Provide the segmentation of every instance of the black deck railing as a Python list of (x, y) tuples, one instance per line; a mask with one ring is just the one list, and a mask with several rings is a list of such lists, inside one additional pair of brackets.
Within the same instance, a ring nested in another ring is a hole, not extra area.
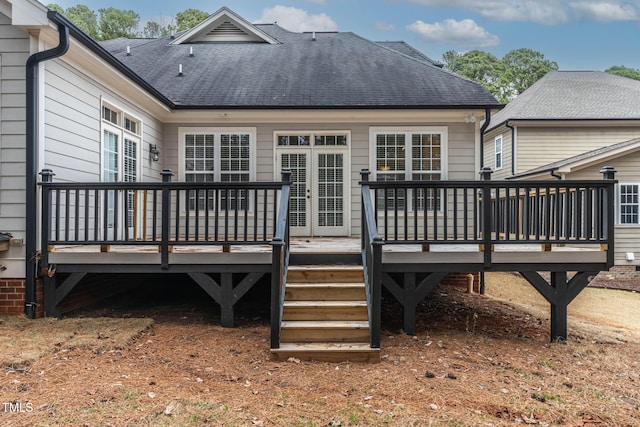
[(614, 264), (614, 244), (615, 172), (611, 167), (601, 170), (604, 180), (510, 181), (490, 181), (490, 169), (482, 170), (482, 181), (369, 181), (370, 171), (362, 170), (362, 253), (372, 333), (371, 340), (372, 347), (379, 343), (379, 301), (382, 284), (381, 263), (382, 246), (386, 244), (415, 244), (427, 246), (431, 244), (477, 244), (484, 255), (484, 268), (491, 268), (492, 252), (495, 244), (526, 244), (594, 246), (607, 251), (607, 267)]
[(235, 245), (267, 245), (277, 242), (274, 246), (285, 246), (287, 253), (289, 243), (287, 222), (280, 219), (279, 215), (288, 216), (287, 212), (278, 212), (277, 207), (281, 206), (280, 199), (288, 198), (290, 172), (283, 171), (283, 182), (171, 182), (172, 173), (169, 169), (162, 172), (162, 182), (102, 183), (81, 183), (53, 182), (53, 172), (45, 169), (42, 174), (42, 251), (45, 264), (47, 249), (52, 245), (158, 245), (160, 249), (162, 268), (168, 268), (170, 248), (175, 245), (193, 246), (206, 245), (226, 246)]

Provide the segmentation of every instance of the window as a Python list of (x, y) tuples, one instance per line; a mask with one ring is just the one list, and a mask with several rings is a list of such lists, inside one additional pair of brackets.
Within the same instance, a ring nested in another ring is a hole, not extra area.
[[(445, 178), (446, 128), (426, 128), (409, 131), (373, 131), (374, 155), (374, 161), (377, 179), (390, 181), (407, 180), (440, 180)], [(416, 203), (416, 206), (408, 206), (409, 209), (439, 209), (439, 197), (434, 190), (426, 191), (418, 189), (418, 193), (407, 198), (402, 190), (397, 195), (390, 191), (384, 196), (380, 195), (378, 203), (382, 203), (389, 208), (405, 209), (406, 202)]]
[[(255, 129), (222, 130), (210, 129), (180, 129), (180, 136), (181, 145), (180, 152), (180, 162), (183, 166), (185, 182), (249, 182), (253, 176)], [(226, 210), (245, 209), (247, 205), (246, 191), (229, 190), (229, 194), (221, 194), (219, 209)], [(214, 195), (211, 191), (206, 195), (202, 192), (190, 191), (188, 205), (189, 210), (201, 210), (214, 207)]]
[[(105, 102), (102, 106), (102, 181), (107, 182), (136, 182), (140, 174), (139, 167), (139, 162), (141, 142), (140, 134), (142, 122), (121, 109)], [(126, 221), (129, 226), (133, 226), (134, 220), (134, 193), (130, 191), (126, 193), (127, 213)], [(109, 227), (115, 223), (115, 193), (109, 192), (107, 203), (107, 220)], [(123, 222), (122, 217), (118, 221)]]
[(620, 202), (619, 207), (619, 224), (640, 224), (640, 201), (639, 197), (640, 191), (640, 184), (619, 184), (619, 198)]
[(499, 136), (495, 138), (495, 169), (498, 170), (502, 168), (503, 162), (502, 136)]

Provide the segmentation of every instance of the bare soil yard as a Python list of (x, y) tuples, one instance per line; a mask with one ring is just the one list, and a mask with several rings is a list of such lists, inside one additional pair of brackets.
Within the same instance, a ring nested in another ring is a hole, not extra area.
[(548, 310), (533, 289), (513, 274), (488, 275), (487, 296), (469, 295), (456, 288), (440, 287), (420, 307), (418, 334), (413, 338), (401, 332), (399, 307), (386, 300), (381, 364), (300, 362), (294, 359), (280, 364), (270, 361), (266, 310), (241, 301), (236, 329), (224, 329), (219, 326), (219, 312), (214, 303), (200, 295), (124, 304), (116, 303), (77, 314), (73, 319), (29, 321), (15, 318), (0, 319), (0, 359), (3, 367), (0, 379), (0, 425), (59, 426), (73, 425), (262, 426), (501, 426), (505, 425), (564, 426), (640, 426), (640, 327), (628, 321), (639, 317), (639, 294), (588, 288), (570, 307), (569, 344), (549, 344)]

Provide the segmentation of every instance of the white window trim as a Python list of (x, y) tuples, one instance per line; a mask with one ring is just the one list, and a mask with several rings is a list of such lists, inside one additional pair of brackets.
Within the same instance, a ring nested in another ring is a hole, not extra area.
[[(495, 170), (500, 170), (503, 168), (504, 162), (504, 158), (503, 139), (502, 135), (495, 137), (494, 144), (494, 162)], [(500, 154), (500, 166), (498, 166), (498, 154)], [(498, 150), (498, 141), (500, 144), (500, 149), (498, 153)]]
[[(104, 131), (106, 130), (119, 135), (119, 148), (118, 171), (119, 177), (118, 182), (123, 182), (124, 176), (124, 144), (125, 138), (136, 141), (137, 145), (136, 156), (137, 156), (136, 169), (136, 180), (141, 182), (142, 178), (143, 146), (143, 123), (142, 119), (116, 104), (101, 97), (99, 110), (100, 130), (100, 181), (104, 182), (105, 178), (104, 173), (105, 160), (104, 153)], [(121, 122), (117, 125), (103, 118), (103, 107), (106, 107), (120, 114)], [(124, 120), (125, 116), (137, 122), (139, 126), (139, 133), (133, 133), (124, 128)]]
[(180, 181), (186, 181), (185, 158), (184, 152), (185, 146), (185, 136), (188, 134), (202, 134), (200, 135), (214, 134), (214, 148), (215, 152), (214, 161), (214, 176), (218, 176), (220, 172), (219, 139), (215, 138), (222, 134), (233, 133), (244, 133), (249, 134), (250, 157), (249, 158), (249, 181), (255, 181), (257, 165), (256, 162), (257, 155), (256, 150), (257, 145), (256, 140), (257, 132), (257, 128), (253, 127), (178, 127), (178, 176)]
[[(640, 226), (640, 212), (639, 217), (638, 223), (621, 223), (621, 187), (624, 185), (628, 185), (637, 186), (640, 193), (640, 182), (619, 182), (616, 186), (616, 192), (615, 215), (615, 222), (616, 226), (627, 227), (636, 227)], [(639, 201), (639, 212), (640, 210), (640, 199)]]
[[(370, 127), (369, 138), (369, 166), (372, 174), (370, 178), (372, 180), (376, 179), (377, 174), (376, 165), (376, 134), (393, 133), (399, 134), (403, 133), (407, 135), (405, 141), (411, 141), (410, 134), (417, 133), (424, 133), (441, 134), (441, 180), (448, 180), (448, 127), (444, 126), (407, 126), (403, 127)], [(405, 174), (406, 180), (411, 180), (411, 175), (412, 171), (411, 167), (411, 150), (406, 150), (405, 167)]]

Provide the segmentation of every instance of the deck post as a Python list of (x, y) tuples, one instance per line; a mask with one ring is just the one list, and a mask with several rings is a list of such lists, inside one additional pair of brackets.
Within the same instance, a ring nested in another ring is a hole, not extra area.
[(270, 321), (271, 325), (270, 344), (272, 349), (280, 348), (280, 338), (281, 316), (282, 311), (281, 298), (282, 276), (283, 274), (282, 255), (284, 243), (280, 237), (275, 237), (272, 242), (273, 259), (271, 275), (271, 284)]
[(233, 288), (232, 273), (221, 273), (220, 281), (221, 291), (221, 299), (220, 303), (221, 311), (221, 326), (227, 328), (232, 328), (234, 324), (234, 301)]
[(615, 223), (614, 213), (615, 207), (615, 173), (617, 172), (613, 167), (605, 166), (600, 171), (604, 180), (610, 181), (610, 182), (606, 190), (606, 206), (603, 210), (603, 225), (607, 228), (603, 231), (606, 233), (607, 247), (607, 267), (612, 267), (615, 263), (614, 233)]
[(563, 271), (564, 272), (551, 272), (551, 284), (555, 291), (554, 299), (550, 301), (551, 305), (550, 321), (551, 323), (551, 341), (556, 342), (565, 343), (567, 339), (567, 323), (568, 311), (567, 307), (570, 302), (569, 298), (567, 278), (567, 272)]
[(483, 218), (482, 225), (483, 246), (484, 260), (484, 266), (486, 269), (490, 268), (492, 263), (491, 254), (492, 245), (491, 238), (492, 219), (491, 198), (491, 187), (490, 182), (493, 171), (488, 167), (483, 167), (480, 172), (482, 181), (486, 183), (482, 187), (482, 195), (481, 199), (482, 203), (482, 214)]
[[(171, 189), (166, 185), (162, 189), (162, 203), (161, 207), (162, 211), (161, 216), (162, 220), (161, 229), (161, 269), (169, 269), (169, 240), (170, 222), (171, 200)], [(170, 169), (163, 169), (161, 172), (162, 180), (163, 184), (170, 184), (173, 173)]]
[(417, 305), (419, 301), (416, 301), (415, 297), (416, 287), (416, 273), (413, 272), (404, 274), (404, 288), (402, 306), (403, 304), (403, 329), (406, 334), (411, 335), (415, 335), (416, 331), (416, 319)]
[(370, 344), (371, 348), (380, 348), (381, 322), (382, 275), (382, 249), (383, 241), (378, 238), (372, 242), (372, 248), (373, 252), (372, 261), (370, 282), (371, 302), (372, 306), (370, 311), (371, 315), (370, 324), (371, 331)]

